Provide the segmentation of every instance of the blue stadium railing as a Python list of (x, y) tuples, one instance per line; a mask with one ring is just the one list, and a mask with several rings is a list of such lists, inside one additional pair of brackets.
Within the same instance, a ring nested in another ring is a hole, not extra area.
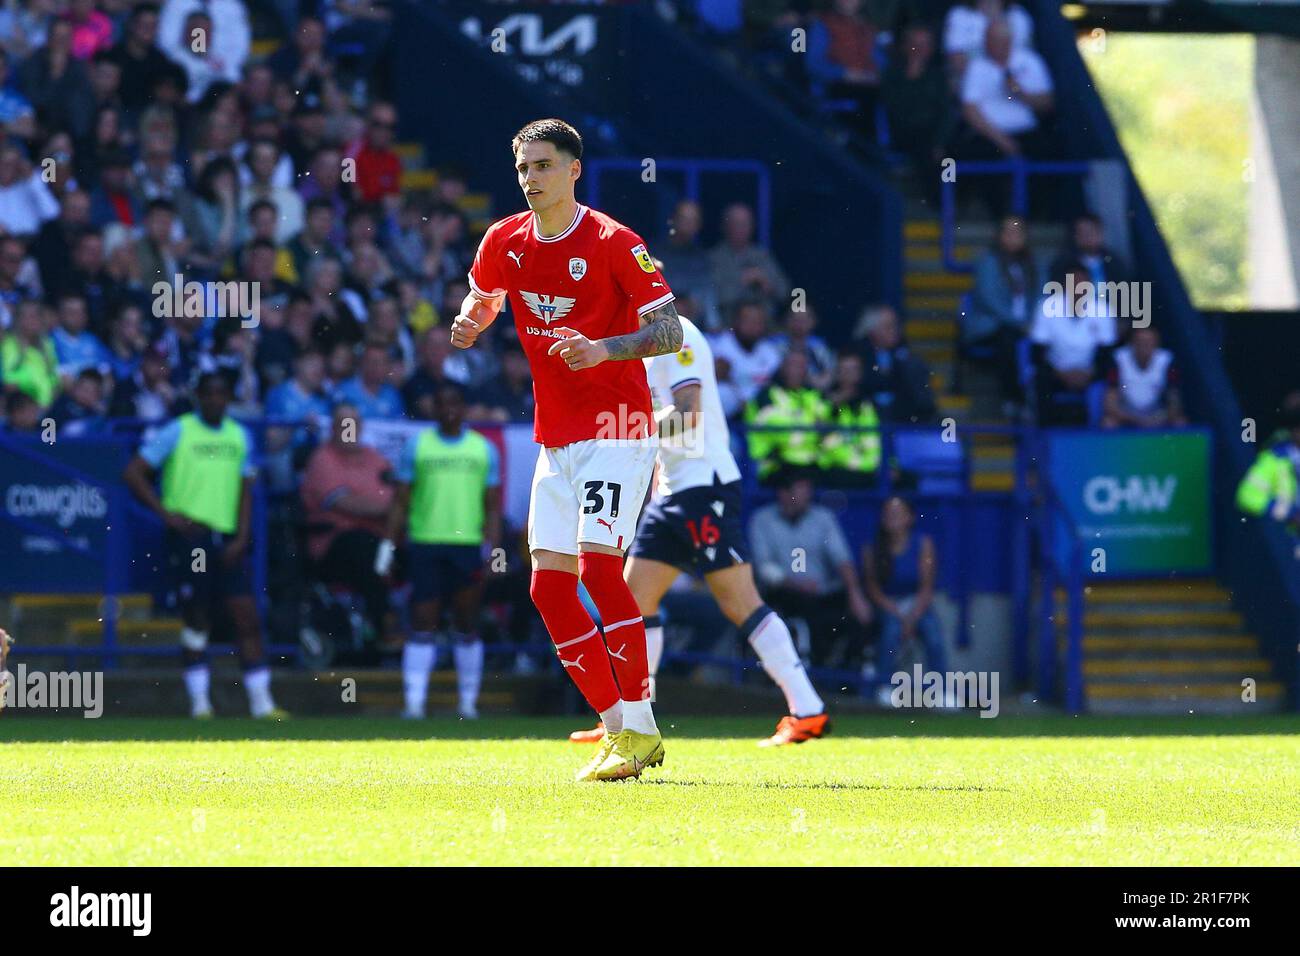
[[(1045, 568), (1051, 552), (1045, 535), (1053, 534), (1039, 514), (1045, 505), (1031, 494), (1030, 474), (1035, 462), (1033, 431), (1011, 426), (961, 427), (959, 443), (943, 443), (940, 428), (880, 426), (883, 463), (868, 487), (825, 494), (840, 495), (850, 517), (845, 534), (856, 550), (867, 541), (881, 502), (894, 492), (905, 491), (922, 512), (930, 513), (941, 538), (940, 586), (959, 610), (958, 646), (965, 646), (969, 636), (968, 615), (972, 561), (987, 557), (976, 527), (977, 511), (994, 501), (1005, 507), (993, 520), (1008, 534), (1006, 588), (1011, 600), (1013, 678), (1019, 686), (1029, 683), (1031, 660), (1030, 618), (1034, 567)], [(112, 668), (122, 656), (165, 656), (177, 653), (176, 648), (123, 646), (117, 639), (116, 597), (129, 591), (126, 571), (131, 561), (131, 523), (157, 524), (157, 518), (133, 501), (122, 483), (77, 470), (40, 453), (40, 442), (24, 442), (0, 431), (0, 448), (66, 477), (103, 490), (109, 502), (103, 580), (85, 581), (81, 592), (104, 594), (103, 639), (99, 645), (20, 644), (16, 652), (75, 658), (93, 656)], [(1016, 447), (1014, 490), (1008, 493), (973, 494), (970, 489), (970, 459), (966, 444), (984, 432), (1013, 437)], [(668, 654), (666, 659), (726, 668), (737, 680), (754, 665), (739, 647), (733, 656), (694, 653)], [(266, 534), (254, 534), (252, 557), (255, 591), (265, 610), (268, 559)], [(118, 419), (107, 424), (110, 437), (132, 451), (147, 423)], [(741, 454), (747, 509), (772, 498), (772, 492), (759, 486), (751, 461)], [(22, 533), (68, 542), (58, 531), (0, 510), (0, 520)], [(829, 685), (866, 689), (861, 673), (821, 670), (816, 673)], [(1047, 567), (1047, 573), (1070, 588), (1073, 601), (1082, 602), (1082, 578), (1066, 569)], [(262, 448), (267, 427), (291, 427), (303, 424), (295, 420), (263, 419), (245, 422)], [(255, 483), (254, 526), (266, 527), (268, 495), (263, 481)], [(1076, 655), (1066, 655), (1067, 701), (1074, 700), (1068, 688), (1080, 686), (1081, 664)], [(899, 487), (898, 472), (925, 473), (938, 484)], [(297, 644), (270, 644), (272, 655), (298, 660)], [(513, 643), (491, 647), (493, 653), (521, 650)], [(953, 448), (936, 467), (935, 448)], [(1049, 663), (1054, 674), (1058, 665), (1054, 653)], [(821, 426), (821, 431), (849, 429)], [(743, 449), (743, 431), (736, 438)]]
[(962, 273), (973, 271), (975, 263), (958, 259), (955, 254), (956, 236), (956, 192), (959, 180), (969, 177), (1009, 177), (1011, 185), (1010, 207), (1012, 212), (1023, 215), (1029, 209), (1029, 182), (1031, 177), (1084, 177), (1090, 172), (1090, 164), (1079, 161), (1035, 161), (1018, 158), (994, 161), (958, 161), (956, 168), (957, 179), (943, 181), (941, 185), (941, 248), (944, 266), (948, 271)]
[[(681, 175), (683, 183), (682, 197), (699, 203), (703, 197), (702, 180), (705, 175), (714, 174), (753, 178), (755, 219), (758, 242), (765, 247), (770, 246), (772, 234), (772, 193), (770, 172), (766, 164), (754, 160), (691, 158), (655, 158), (655, 176), (665, 173)], [(584, 178), (587, 205), (602, 209), (602, 189), (607, 173), (630, 172), (640, 177), (646, 169), (644, 159), (618, 158), (591, 158), (584, 163)]]

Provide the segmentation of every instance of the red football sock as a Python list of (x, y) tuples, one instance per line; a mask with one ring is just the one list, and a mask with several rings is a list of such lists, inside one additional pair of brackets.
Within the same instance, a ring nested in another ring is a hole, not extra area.
[(606, 648), (593, 621), (577, 595), (578, 576), (566, 571), (539, 569), (532, 572), (530, 594), (545, 624), (566, 672), (574, 682), (590, 706), (599, 713), (608, 710), (620, 699)]
[(622, 699), (633, 701), (648, 700), (651, 694), (644, 622), (636, 601), (623, 578), (623, 556), (594, 552), (581, 552), (579, 559), (579, 574), (601, 615), (606, 646), (616, 675)]

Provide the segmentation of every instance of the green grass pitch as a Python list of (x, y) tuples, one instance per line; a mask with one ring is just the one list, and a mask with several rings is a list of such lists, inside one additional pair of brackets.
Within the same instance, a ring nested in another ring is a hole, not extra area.
[(8, 865), (134, 865), (885, 864), (1296, 865), (1300, 860), (1297, 796), (1300, 792), (1300, 723), (1293, 717), (1242, 719), (977, 718), (888, 715), (841, 718), (832, 738), (792, 748), (759, 750), (754, 741), (772, 727), (767, 719), (688, 718), (665, 724), (667, 763), (638, 782), (577, 785), (571, 775), (589, 751), (562, 740), (575, 719), (486, 719), (467, 725), (446, 717), (419, 724), (377, 719), (301, 719), (272, 726), (239, 719), (218, 721), (13, 719), (0, 720), (0, 787), (4, 810), (0, 852)]

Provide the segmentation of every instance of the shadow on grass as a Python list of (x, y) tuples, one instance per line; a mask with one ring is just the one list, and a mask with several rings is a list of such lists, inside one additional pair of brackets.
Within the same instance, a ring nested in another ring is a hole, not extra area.
[[(589, 717), (487, 717), (477, 721), (462, 721), (450, 716), (414, 722), (382, 717), (344, 717), (296, 718), (277, 724), (242, 718), (227, 718), (201, 723), (181, 718), (103, 718), (95, 720), (37, 716), (12, 711), (0, 719), (0, 742), (183, 741), (319, 741), (528, 740), (564, 742), (570, 730), (591, 725)], [(972, 715), (892, 714), (836, 716), (832, 740), (910, 738), (992, 738), (1194, 736), (1226, 736), (1300, 733), (1300, 715), (1263, 715), (1256, 717), (1178, 716), (1145, 718), (1044, 716), (1007, 716), (983, 720)], [(770, 733), (775, 721), (769, 717), (660, 717), (661, 728), (668, 740), (722, 738), (758, 740)]]

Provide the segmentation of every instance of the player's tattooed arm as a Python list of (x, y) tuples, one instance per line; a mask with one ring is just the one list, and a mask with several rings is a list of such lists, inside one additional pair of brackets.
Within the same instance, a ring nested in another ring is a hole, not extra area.
[(641, 317), (643, 325), (638, 331), (601, 340), (611, 360), (629, 360), (646, 358), (679, 351), (683, 340), (683, 333), (680, 319), (672, 301), (646, 313)]
[(605, 361), (636, 360), (679, 351), (683, 336), (680, 318), (671, 302), (641, 316), (642, 326), (637, 332), (595, 340), (591, 340), (572, 329), (564, 327), (555, 330), (564, 337), (548, 348), (548, 355), (559, 354), (569, 368), (575, 371), (593, 367)]

